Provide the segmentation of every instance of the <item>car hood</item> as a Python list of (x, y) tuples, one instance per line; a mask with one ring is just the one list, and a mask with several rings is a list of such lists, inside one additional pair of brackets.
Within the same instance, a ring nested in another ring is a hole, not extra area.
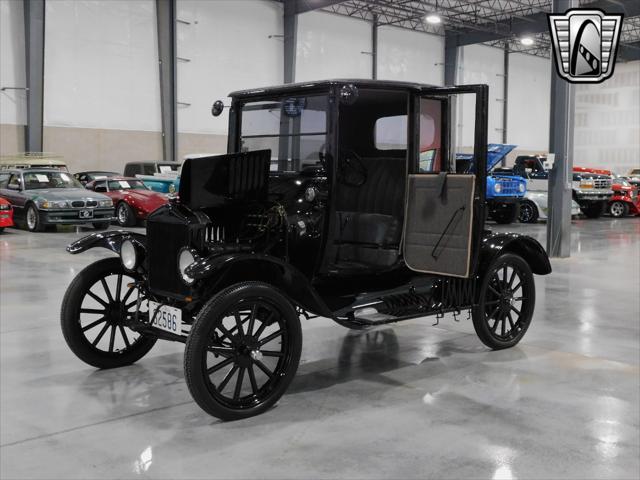
[[(488, 144), (487, 153), (487, 172), (491, 171), (499, 163), (505, 158), (508, 153), (515, 149), (518, 145), (506, 144)], [(475, 162), (473, 162), (473, 154), (456, 153), (456, 160), (467, 160), (471, 161), (470, 168), (470, 172), (475, 172)]]
[(167, 203), (167, 197), (163, 194), (154, 191), (148, 190), (127, 190), (123, 196), (139, 201), (143, 202), (160, 203)]
[(55, 189), (47, 189), (27, 190), (24, 192), (28, 195), (53, 201), (74, 200), (85, 200), (89, 199), (102, 200), (106, 200), (110, 198), (105, 195), (82, 188), (59, 188)]

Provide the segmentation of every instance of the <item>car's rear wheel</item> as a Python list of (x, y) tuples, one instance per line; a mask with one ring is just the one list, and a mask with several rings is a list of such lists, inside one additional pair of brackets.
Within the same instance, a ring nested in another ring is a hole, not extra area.
[(619, 201), (613, 201), (609, 206), (609, 213), (614, 217), (619, 218), (627, 215), (629, 209), (627, 204), (623, 202)]
[(40, 232), (44, 230), (44, 226), (41, 221), (38, 210), (34, 204), (29, 204), (27, 208), (26, 215), (26, 219), (25, 217), (27, 229), (32, 232)]
[(113, 368), (131, 364), (143, 357), (155, 345), (156, 339), (143, 335), (128, 328), (127, 323), (135, 313), (139, 295), (143, 310), (145, 297), (133, 283), (139, 279), (124, 271), (119, 258), (107, 258), (96, 262), (88, 266), (77, 275), (68, 288), (62, 303), (61, 314), (61, 327), (66, 342), (75, 355), (86, 363), (99, 368)]
[(122, 226), (128, 227), (135, 226), (136, 222), (135, 212), (126, 202), (122, 201), (117, 205), (116, 214), (117, 223)]
[(534, 223), (538, 221), (539, 215), (538, 209), (535, 203), (528, 200), (524, 200), (520, 205), (519, 220), (522, 223)]
[(262, 413), (275, 404), (285, 391), (296, 373), (301, 353), (302, 339), (299, 317), (293, 305), (284, 295), (270, 285), (259, 282), (246, 282), (229, 287), (215, 295), (203, 308), (196, 318), (186, 343), (184, 365), (186, 382), (194, 399), (205, 412), (224, 420), (241, 419)]
[(479, 297), (477, 304), (472, 310), (473, 325), (478, 336), (485, 345), (493, 349), (502, 349), (514, 346), (522, 339), (530, 324), (533, 314), (535, 302), (535, 286), (533, 274), (527, 262), (518, 255), (510, 254), (503, 254), (493, 261), (487, 270), (480, 284)]

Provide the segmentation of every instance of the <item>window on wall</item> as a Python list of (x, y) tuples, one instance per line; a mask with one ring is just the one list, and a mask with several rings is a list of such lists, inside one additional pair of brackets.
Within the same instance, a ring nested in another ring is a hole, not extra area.
[(443, 170), (442, 161), (442, 101), (433, 99), (422, 98), (420, 101), (420, 140), (418, 173), (424, 173), (439, 172)]

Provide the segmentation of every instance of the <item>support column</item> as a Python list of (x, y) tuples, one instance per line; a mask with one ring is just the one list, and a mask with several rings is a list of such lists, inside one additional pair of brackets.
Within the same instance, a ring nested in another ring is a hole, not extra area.
[(177, 161), (177, 108), (176, 33), (176, 7), (175, 0), (156, 0), (159, 67), (161, 110), (163, 149), (163, 161)]
[[(508, 106), (508, 97), (509, 75), (509, 45), (508, 41), (505, 41), (504, 50), (503, 75), (503, 120), (502, 143), (507, 144)], [(502, 166), (506, 166), (506, 157), (502, 161)]]
[[(575, 94), (574, 85), (559, 77), (552, 59), (551, 66), (551, 84), (550, 139), (549, 152), (555, 155), (554, 165), (549, 174), (549, 183), (548, 188), (549, 198), (548, 203), (549, 207), (547, 225), (547, 252), (550, 257), (559, 257), (564, 258), (570, 256), (571, 236), (571, 216), (573, 152)], [(552, 7), (552, 12), (563, 12), (570, 8), (578, 7), (578, 0), (553, 0)]]
[(379, 24), (378, 19), (378, 15), (374, 13), (373, 15), (372, 28), (371, 50), (372, 54), (372, 79), (377, 79), (377, 64), (378, 42), (378, 28)]
[(448, 86), (452, 86), (456, 84), (458, 65), (458, 48), (456, 35), (446, 31), (445, 36), (445, 47), (444, 70), (444, 83)]
[(293, 83), (295, 79), (296, 43), (297, 43), (297, 23), (296, 4), (295, 0), (284, 0), (284, 83)]
[(26, 75), (27, 122), (25, 140), (25, 150), (31, 152), (41, 152), (43, 148), (43, 95), (44, 61), (45, 17), (45, 5), (44, 0), (23, 0), (25, 35)]

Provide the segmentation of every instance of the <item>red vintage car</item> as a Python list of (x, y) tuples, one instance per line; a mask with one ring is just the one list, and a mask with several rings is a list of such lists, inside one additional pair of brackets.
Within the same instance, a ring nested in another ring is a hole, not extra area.
[(141, 180), (131, 177), (118, 176), (93, 181), (86, 184), (87, 189), (105, 194), (112, 199), (115, 207), (116, 217), (117, 223), (122, 226), (135, 226), (139, 220), (145, 220), (150, 213), (168, 202), (168, 197), (164, 194), (150, 190)]
[(586, 172), (600, 174), (609, 176), (612, 180), (612, 185), (613, 195), (609, 201), (607, 209), (610, 214), (614, 217), (622, 217), (626, 215), (640, 215), (640, 196), (638, 192), (638, 188), (633, 185), (623, 178), (617, 177), (612, 171), (605, 169), (597, 169), (582, 167), (573, 167), (574, 172)]
[(13, 218), (13, 209), (10, 203), (5, 199), (0, 196), (0, 232), (2, 232), (5, 227), (10, 227), (14, 225)]

